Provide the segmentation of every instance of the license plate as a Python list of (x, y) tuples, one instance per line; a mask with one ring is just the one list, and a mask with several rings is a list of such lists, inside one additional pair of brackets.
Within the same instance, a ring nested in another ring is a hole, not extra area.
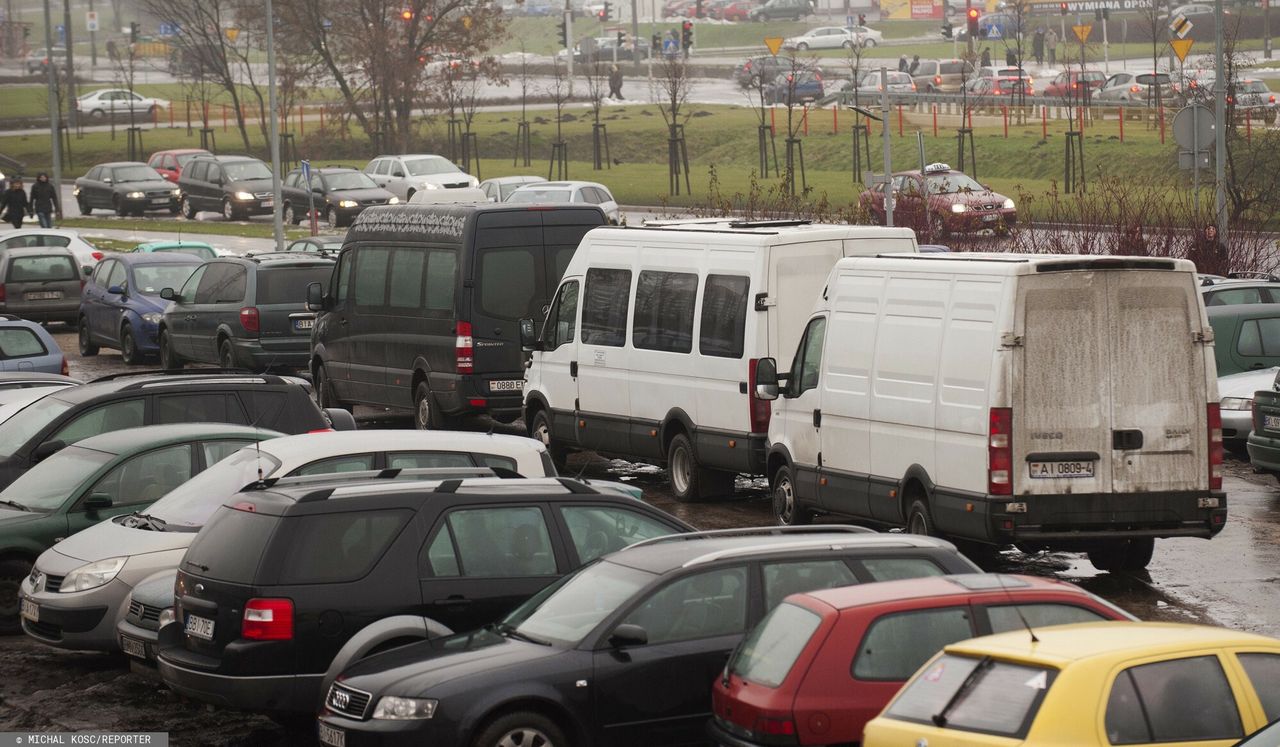
[(996, 214), (989, 214), (983, 216), (983, 221), (989, 222), (997, 220), (999, 216)]
[(1045, 462), (1029, 462), (1030, 477), (1041, 479), (1076, 478), (1094, 478), (1095, 463), (1091, 461), (1049, 461)]
[(39, 606), (30, 600), (26, 599), (22, 599), (20, 603), (20, 613), (22, 617), (32, 622), (39, 622), (40, 614)]
[(121, 647), (124, 653), (131, 656), (145, 660), (147, 657), (145, 642), (125, 636), (121, 636), (120, 641)]
[(314, 319), (294, 319), (293, 324), (295, 330), (311, 330), (314, 326)]
[(151, 204), (156, 205), (165, 205), (169, 203), (169, 200), (166, 198), (154, 198), (151, 200)]
[(212, 640), (215, 621), (210, 619), (188, 614), (184, 629), (186, 634), (206, 640)]
[(1263, 423), (1265, 429), (1272, 430), (1280, 430), (1280, 416), (1274, 415), (1263, 415)]
[(489, 383), (490, 392), (509, 391), (523, 391), (524, 380), (494, 380)]
[(318, 724), (318, 736), (320, 743), (334, 747), (345, 747), (345, 732), (322, 723)]
[(262, 207), (266, 208), (270, 208), (274, 207), (274, 203), (273, 199), (266, 199), (261, 202)]
[(30, 292), (24, 294), (24, 300), (54, 300), (61, 299), (63, 294), (59, 291), (47, 291), (45, 292)]

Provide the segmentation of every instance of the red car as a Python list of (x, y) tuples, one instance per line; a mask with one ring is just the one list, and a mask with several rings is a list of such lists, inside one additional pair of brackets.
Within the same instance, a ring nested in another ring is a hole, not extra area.
[(196, 156), (211, 156), (211, 152), (201, 149), (176, 149), (156, 152), (152, 154), (147, 164), (157, 171), (168, 181), (176, 183), (185, 164)]
[(947, 644), (997, 632), (1103, 620), (1135, 620), (1128, 613), (1070, 583), (1037, 577), (990, 574), (966, 574), (857, 585), (790, 595), (761, 621), (738, 648), (713, 686), (713, 718), (706, 727), (712, 742), (720, 747), (764, 747), (768, 745), (845, 745), (860, 742), (865, 724), (880, 712), (915, 671)]
[[(951, 170), (947, 164), (935, 163), (927, 166), (923, 172), (918, 170), (896, 173), (893, 178), (894, 210), (894, 225), (911, 227), (935, 241), (952, 233), (989, 229), (1004, 231), (1017, 222), (1017, 212), (1012, 199), (991, 191), (962, 172)], [(859, 198), (860, 205), (879, 223), (885, 223), (884, 183), (863, 191)]]
[(1060, 72), (1042, 91), (1044, 96), (1053, 98), (1072, 99), (1089, 98), (1093, 91), (1100, 89), (1106, 81), (1106, 76), (1102, 71), (1088, 70), (1080, 70)]
[(748, 14), (756, 4), (739, 0), (735, 0), (716, 7), (713, 11), (712, 17), (721, 20), (733, 22), (748, 20)]

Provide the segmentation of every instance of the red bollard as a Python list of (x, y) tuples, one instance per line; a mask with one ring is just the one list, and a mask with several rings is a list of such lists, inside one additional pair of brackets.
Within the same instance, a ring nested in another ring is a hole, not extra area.
[(1118, 107), (1119, 135), (1119, 139), (1122, 144), (1124, 141), (1124, 125), (1125, 115), (1123, 107)]
[(300, 104), (298, 108), (298, 125), (300, 137), (305, 135), (305, 117), (304, 106)]
[(972, 122), (972, 110), (967, 112), (967, 126), (970, 131), (973, 127)]
[(1041, 106), (1042, 116), (1042, 140), (1047, 140), (1047, 106), (1043, 105)]
[(1001, 107), (1002, 111), (1003, 127), (1003, 134), (1006, 139), (1008, 138), (1008, 109), (1007, 105)]
[(938, 135), (938, 108), (937, 104), (932, 104), (933, 136), (936, 138)]
[(774, 107), (770, 107), (770, 123), (771, 135), (776, 135), (776, 116), (775, 114), (776, 110)]
[(154, 130), (158, 125), (158, 107), (151, 107), (151, 116), (153, 128)]
[(1165, 122), (1163, 105), (1161, 105), (1158, 109), (1160, 136), (1161, 145), (1165, 143)]

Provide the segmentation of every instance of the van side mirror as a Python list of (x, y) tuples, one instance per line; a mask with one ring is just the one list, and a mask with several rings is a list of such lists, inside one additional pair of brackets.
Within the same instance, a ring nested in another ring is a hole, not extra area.
[(643, 627), (633, 624), (620, 624), (609, 637), (609, 644), (615, 648), (620, 648), (628, 646), (644, 645), (648, 643), (647, 631)]
[(322, 284), (319, 282), (312, 282), (307, 287), (306, 304), (307, 310), (314, 312), (327, 311), (328, 307)]
[(176, 293), (173, 288), (163, 288), (160, 293), (160, 298), (171, 301), (176, 301), (180, 300), (180, 296)]
[(65, 442), (58, 440), (50, 440), (42, 443), (35, 448), (32, 455), (35, 462), (40, 462), (61, 450), (66, 446)]
[(776, 400), (779, 395), (779, 380), (777, 369), (776, 360), (772, 358), (764, 358), (757, 361), (755, 373), (755, 395), (757, 399), (769, 401)]
[(540, 349), (540, 342), (537, 338), (534, 320), (530, 318), (519, 319), (519, 331), (521, 347), (524, 352), (532, 352)]
[(83, 507), (87, 512), (94, 512), (111, 508), (113, 504), (113, 498), (109, 493), (95, 492), (90, 495), (84, 502)]

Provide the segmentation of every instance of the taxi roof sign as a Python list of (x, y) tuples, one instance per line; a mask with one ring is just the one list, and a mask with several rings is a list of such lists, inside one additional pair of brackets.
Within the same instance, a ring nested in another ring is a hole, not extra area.
[(763, 40), (770, 53), (775, 56), (777, 55), (784, 41), (784, 37), (765, 37)]
[(926, 166), (924, 170), (924, 174), (936, 173), (950, 171), (951, 169), (948, 163), (936, 162)]

